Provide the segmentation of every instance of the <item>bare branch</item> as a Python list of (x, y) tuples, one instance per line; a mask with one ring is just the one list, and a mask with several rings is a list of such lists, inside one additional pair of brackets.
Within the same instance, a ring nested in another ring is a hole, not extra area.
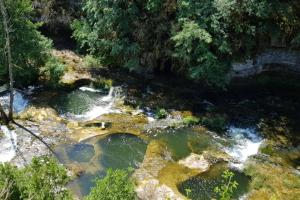
[(20, 128), (26, 131), (36, 138), (46, 146), (51, 152), (52, 153), (55, 155), (55, 153), (52, 149), (44, 140), (34, 133), (28, 129), (24, 126), (18, 123), (13, 120), (12, 123), (13, 123), (19, 127)]

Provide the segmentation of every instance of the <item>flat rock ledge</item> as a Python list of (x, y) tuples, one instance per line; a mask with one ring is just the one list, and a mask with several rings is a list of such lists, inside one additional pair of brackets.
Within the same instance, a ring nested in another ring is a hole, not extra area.
[(191, 152), (190, 156), (186, 157), (186, 158), (179, 161), (179, 165), (180, 164), (191, 169), (199, 170), (199, 172), (203, 172), (208, 170), (210, 166), (210, 163), (205, 159), (203, 155), (200, 155), (192, 153)]

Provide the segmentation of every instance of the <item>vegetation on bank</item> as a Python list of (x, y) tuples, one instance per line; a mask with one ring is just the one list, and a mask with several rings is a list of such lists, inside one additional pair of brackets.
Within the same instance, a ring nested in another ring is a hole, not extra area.
[(96, 186), (92, 189), (90, 193), (86, 198), (86, 200), (121, 200), (119, 199), (126, 200), (131, 200), (136, 199), (136, 195), (133, 182), (129, 177), (129, 173), (125, 170), (114, 170), (109, 169), (105, 178), (96, 180)]
[[(16, 87), (22, 87), (36, 83), (42, 76), (46, 81), (46, 85), (56, 87), (58, 83), (59, 79), (63, 72), (63, 66), (51, 54), (52, 42), (41, 34), (38, 29), (43, 23), (33, 23), (33, 15), (34, 11), (32, 5), (32, 1), (28, 0), (4, 0), (4, 5), (7, 13), (10, 38), (13, 70), (13, 78)], [(0, 56), (0, 83), (4, 83), (8, 82), (8, 62), (6, 58), (7, 47), (4, 27), (2, 21), (2, 14), (0, 17)]]
[(300, 22), (299, 14), (300, 7), (298, 1), (262, 0), (245, 1), (225, 0), (207, 0), (201, 1), (187, 0), (171, 1), (157, 0), (133, 1), (91, 0), (85, 0), (83, 8), (84, 14), (82, 19), (74, 21), (72, 27), (74, 31), (74, 36), (80, 44), (81, 48), (101, 59), (104, 65), (113, 66), (122, 66), (131, 70), (144, 71), (160, 70), (165, 71), (173, 71), (195, 80), (199, 80), (214, 86), (223, 87), (228, 81), (227, 73), (231, 62), (252, 56), (261, 50), (269, 46), (287, 46), (298, 49), (300, 42), (299, 38)]
[(66, 200), (71, 199), (71, 195), (69, 191), (65, 187), (69, 179), (66, 172), (64, 166), (58, 164), (56, 160), (52, 158), (46, 157), (39, 158), (34, 158), (30, 164), (24, 168), (19, 168), (6, 164), (0, 165), (0, 199), (9, 200), (20, 200), (25, 199), (40, 200), (44, 200), (57, 199)]
[[(31, 15), (33, 10), (31, 6), (31, 1), (27, 0), (4, 0), (5, 5), (9, 19), (8, 21), (10, 29), (11, 53), (12, 53), (13, 69), (14, 78), (17, 86), (21, 86), (30, 84), (34, 82), (38, 79), (39, 72), (39, 68), (44, 65), (48, 57), (49, 49), (51, 46), (51, 42), (43, 36), (41, 34), (37, 29), (40, 25), (31, 21)], [(8, 72), (7, 68), (8, 64), (5, 58), (6, 50), (5, 31), (2, 22), (2, 16), (0, 16), (0, 62), (0, 79), (2, 83), (7, 82)]]
[[(18, 168), (8, 164), (0, 165), (0, 199), (5, 200), (20, 200), (24, 199), (39, 200), (72, 200), (73, 198), (70, 191), (65, 187), (69, 180), (66, 169), (56, 161), (56, 159), (48, 157), (41, 157), (39, 158), (34, 158), (30, 164), (24, 168)], [(133, 181), (130, 179), (128, 171), (124, 170), (108, 170), (106, 176), (102, 179), (96, 179), (96, 185), (85, 199), (88, 200), (117, 200), (121, 199), (126, 200), (134, 200), (136, 195), (135, 193)]]

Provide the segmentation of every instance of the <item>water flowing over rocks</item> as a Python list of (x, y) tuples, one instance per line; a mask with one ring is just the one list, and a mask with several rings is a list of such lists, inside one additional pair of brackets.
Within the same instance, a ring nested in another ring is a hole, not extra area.
[(244, 164), (250, 156), (252, 156), (258, 153), (260, 145), (262, 144), (263, 140), (259, 135), (258, 137), (257, 130), (254, 128), (239, 128), (232, 126), (230, 126), (227, 132), (228, 136), (233, 140), (233, 145), (230, 147), (225, 148), (225, 152), (229, 154), (233, 159), (231, 163), (232, 166), (241, 169), (244, 167)]

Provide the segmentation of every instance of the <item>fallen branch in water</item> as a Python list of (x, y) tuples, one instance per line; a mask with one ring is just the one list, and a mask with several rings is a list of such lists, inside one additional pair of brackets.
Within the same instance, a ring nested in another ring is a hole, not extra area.
[(51, 152), (52, 153), (55, 155), (55, 153), (49, 145), (40, 137), (28, 129), (24, 126), (20, 124), (13, 120), (11, 122), (20, 128), (26, 131), (36, 138), (46, 146)]

